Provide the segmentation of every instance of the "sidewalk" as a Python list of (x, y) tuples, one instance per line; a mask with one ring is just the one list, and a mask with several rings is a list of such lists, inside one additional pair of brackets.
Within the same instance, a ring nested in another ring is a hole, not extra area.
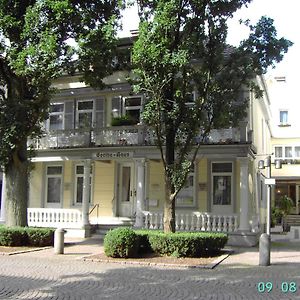
[[(289, 240), (286, 235), (276, 234), (271, 234), (271, 265), (288, 264), (300, 263), (300, 240)], [(227, 259), (222, 262), (222, 265), (230, 265), (253, 266), (259, 266), (259, 249), (258, 245), (255, 247), (250, 248), (234, 247), (228, 247), (229, 250), (230, 248), (233, 252)]]
[[(288, 239), (286, 235), (272, 234), (271, 255), (271, 264), (289, 264), (300, 263), (300, 241), (292, 241)], [(69, 238), (65, 240), (65, 252), (64, 257), (75, 257), (79, 259), (84, 256), (95, 255), (103, 252), (103, 242), (101, 239), (92, 237), (87, 239), (74, 239)], [(231, 250), (233, 253), (220, 264), (225, 266), (228, 265), (251, 266), (258, 266), (259, 262), (259, 247), (258, 246), (249, 248), (237, 247), (228, 247), (225, 249)], [(36, 254), (39, 255), (50, 255), (54, 256), (53, 249), (49, 249)]]

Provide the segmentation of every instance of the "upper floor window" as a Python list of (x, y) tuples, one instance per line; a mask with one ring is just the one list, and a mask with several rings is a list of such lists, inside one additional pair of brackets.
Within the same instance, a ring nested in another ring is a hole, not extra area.
[(78, 128), (83, 128), (87, 127), (90, 128), (93, 126), (94, 120), (94, 100), (81, 100), (77, 101), (77, 112), (76, 110), (77, 118), (77, 124), (76, 124)]
[(64, 128), (64, 103), (52, 103), (50, 107), (50, 111), (49, 115), (48, 126), (47, 126), (49, 130), (60, 130)]
[(279, 146), (275, 146), (274, 149), (275, 158), (289, 159), (294, 158), (300, 158), (300, 144), (299, 146), (287, 145), (288, 146), (281, 145), (277, 145)]
[(279, 115), (280, 126), (281, 125), (288, 125), (288, 111), (286, 110), (280, 110)]
[(118, 96), (120, 97), (116, 97), (112, 98), (112, 117), (114, 118), (124, 116), (126, 115), (136, 124), (141, 122), (142, 100), (142, 96), (132, 96), (124, 97)]

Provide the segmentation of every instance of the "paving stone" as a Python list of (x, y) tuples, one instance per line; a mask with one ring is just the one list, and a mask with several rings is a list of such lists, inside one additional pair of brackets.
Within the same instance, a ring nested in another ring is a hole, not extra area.
[[(101, 246), (97, 241), (89, 240), (76, 245), (65, 248), (65, 255), (54, 255), (53, 249), (7, 256), (0, 256), (0, 299), (15, 299), (38, 300), (55, 299), (59, 300), (98, 299), (206, 299), (300, 299), (300, 253), (298, 247), (272, 249), (273, 260), (273, 264), (268, 267), (258, 267), (256, 261), (258, 254), (256, 248), (248, 249), (236, 248), (236, 254), (231, 256), (215, 269), (188, 269), (111, 264), (84, 261), (80, 259), (83, 255), (94, 254), (101, 250)], [(258, 285), (261, 281), (260, 288), (268, 282), (273, 283), (273, 289), (268, 293), (258, 291)], [(297, 289), (296, 293), (282, 291), (288, 284), (291, 289), (291, 282), (296, 282)]]

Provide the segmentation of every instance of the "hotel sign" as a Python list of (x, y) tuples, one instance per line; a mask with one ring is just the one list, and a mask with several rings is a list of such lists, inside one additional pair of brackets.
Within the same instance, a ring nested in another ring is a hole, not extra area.
[(95, 158), (97, 159), (106, 160), (115, 159), (119, 159), (132, 158), (133, 156), (133, 152), (123, 152), (120, 151), (116, 152), (99, 152), (95, 153)]

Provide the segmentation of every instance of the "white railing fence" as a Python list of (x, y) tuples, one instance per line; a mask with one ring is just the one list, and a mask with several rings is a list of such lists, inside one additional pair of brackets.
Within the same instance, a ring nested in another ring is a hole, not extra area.
[(82, 214), (80, 210), (76, 209), (63, 209), (41, 208), (28, 208), (27, 210), (28, 226), (44, 227), (65, 228), (82, 228)]
[[(238, 216), (234, 214), (230, 215), (216, 215), (208, 213), (195, 212), (191, 213), (176, 213), (176, 231), (205, 231), (228, 232), (234, 232), (238, 230)], [(163, 213), (155, 212), (143, 211), (144, 219), (144, 228), (151, 229), (163, 229)]]

